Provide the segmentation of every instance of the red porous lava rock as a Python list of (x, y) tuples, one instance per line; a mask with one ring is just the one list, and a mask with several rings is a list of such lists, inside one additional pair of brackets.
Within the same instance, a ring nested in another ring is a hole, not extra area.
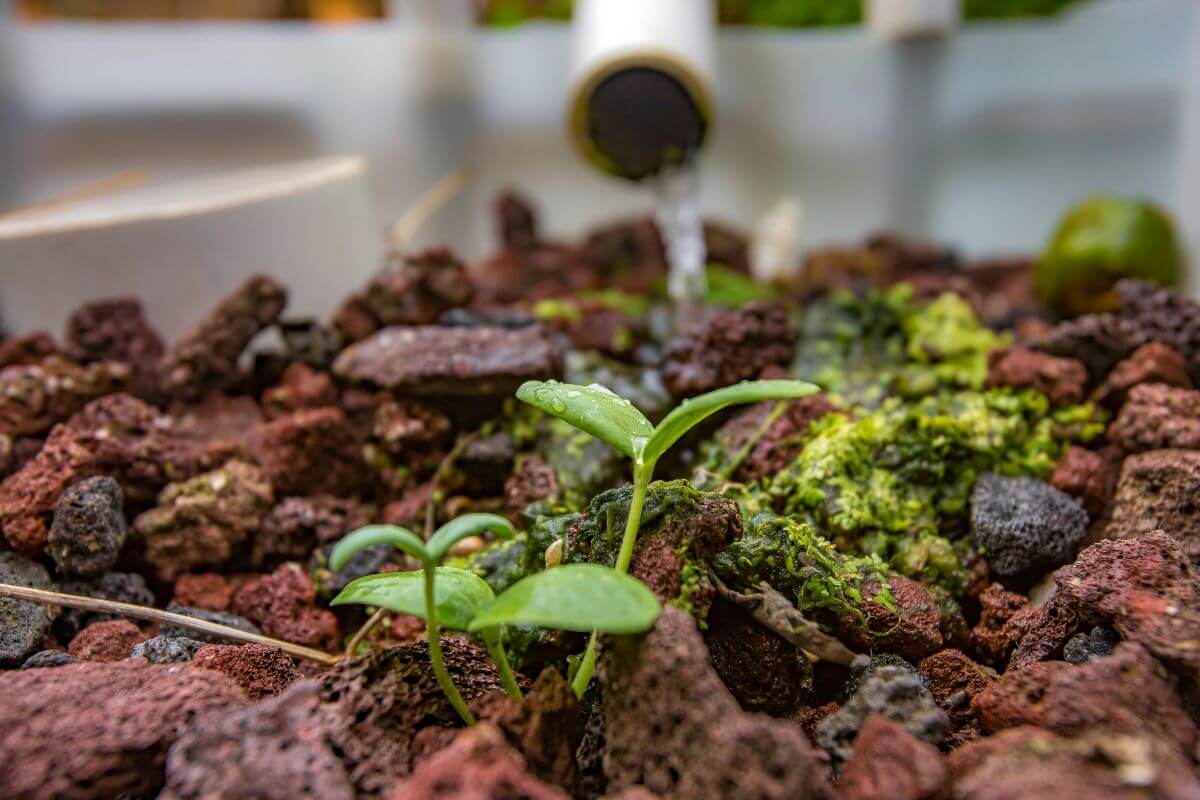
[(1128, 452), (1134, 453), (1167, 448), (1194, 449), (1200, 448), (1200, 390), (1176, 388), (1165, 384), (1143, 384), (1133, 388), (1119, 414), (1108, 426), (1107, 435), (1112, 442)]
[(505, 505), (509, 514), (518, 514), (530, 504), (556, 496), (559, 491), (556, 470), (542, 459), (531, 455), (519, 460), (512, 474), (506, 479), (504, 487)]
[(617, 792), (638, 784), (661, 796), (708, 800), (734, 797), (744, 800), (788, 799), (814, 796), (825, 787), (824, 764), (800, 728), (793, 723), (743, 711), (711, 666), (705, 646), (693, 618), (678, 609), (666, 607), (651, 634), (638, 637), (617, 637), (606, 641), (599, 672), (602, 687), (600, 708), (606, 728), (601, 761), (610, 792)]
[(284, 564), (269, 575), (263, 576), (249, 582), (236, 593), (232, 605), (233, 612), (260, 626), (266, 635), (315, 648), (329, 650), (336, 649), (340, 640), (337, 619), (329, 610), (315, 608), (315, 589), (310, 579), (294, 565)]
[(844, 800), (926, 800), (937, 795), (947, 776), (947, 768), (937, 748), (915, 737), (899, 723), (879, 714), (871, 714), (864, 723), (855, 741), (854, 754), (846, 765), (838, 785), (838, 797)]
[(521, 756), (506, 744), (504, 736), (497, 728), (485, 722), (458, 734), (450, 745), (420, 762), (409, 778), (396, 786), (387, 796), (391, 800), (569, 800), (570, 796), (557, 787), (545, 783), (528, 773)]
[(1057, 463), (1048, 481), (1053, 487), (1080, 500), (1092, 520), (1096, 519), (1103, 513), (1114, 492), (1119, 473), (1122, 456), (1117, 448), (1108, 447), (1095, 451), (1077, 446), (1069, 446)]
[(292, 560), (306, 559), (318, 545), (335, 542), (351, 531), (369, 523), (374, 519), (376, 509), (352, 499), (322, 494), (309, 497), (288, 497), (279, 502), (264, 518), (254, 542), (255, 564), (277, 559)]
[(1125, 458), (1110, 510), (1110, 517), (1105, 530), (1106, 537), (1112, 539), (1127, 539), (1147, 531), (1161, 529), (1177, 541), (1194, 563), (1200, 563), (1200, 508), (1197, 501), (1200, 491), (1200, 451), (1168, 449), (1148, 452)]
[(247, 701), (239, 687), (223, 674), (171, 665), (153, 665), (140, 658), (114, 663), (85, 662), (49, 669), (0, 671), (0, 755), (0, 797), (4, 800), (53, 800), (59, 798), (110, 798), (153, 796), (162, 785), (166, 751), (196, 714), (205, 710), (242, 705)]
[(451, 419), (432, 405), (415, 401), (388, 400), (380, 403), (374, 415), (373, 437), (384, 451), (394, 456), (412, 456), (414, 450), (427, 449), (431, 445), (447, 442), (452, 429)]
[(783, 716), (793, 712), (807, 696), (812, 684), (812, 666), (801, 650), (758, 623), (747, 611), (736, 605), (718, 598), (709, 611), (704, 636), (714, 668), (744, 710)]
[(52, 335), (45, 331), (37, 331), (27, 334), (5, 338), (0, 344), (0, 369), (14, 366), (36, 364), (48, 356), (62, 353)]
[(102, 362), (84, 366), (57, 356), (49, 356), (37, 364), (8, 367), (0, 370), (0, 434), (15, 437), (43, 435), (56, 424), (66, 420), (78, 412), (89, 402), (103, 396), (128, 390), (130, 383), (130, 371), (128, 365), (112, 362)]
[(79, 661), (113, 662), (128, 659), (133, 646), (149, 638), (136, 625), (126, 619), (116, 619), (92, 623), (79, 632), (70, 642), (68, 652)]
[(811, 424), (827, 414), (842, 411), (824, 393), (785, 402), (783, 412), (776, 414), (777, 403), (760, 403), (748, 408), (722, 427), (715, 436), (722, 453), (731, 457), (746, 452), (740, 462), (716, 465), (718, 470), (732, 468), (729, 479), (747, 483), (775, 474), (792, 462), (803, 447)]
[(331, 377), (326, 373), (317, 371), (301, 363), (292, 363), (284, 371), (279, 384), (264, 391), (260, 403), (263, 415), (269, 420), (284, 416), (299, 410), (337, 405), (337, 393)]
[(987, 386), (992, 387), (1030, 388), (1045, 394), (1054, 405), (1064, 405), (1078, 402), (1084, 398), (1088, 379), (1087, 369), (1083, 363), (1074, 359), (1057, 357), (1023, 347), (1005, 347), (988, 352), (988, 367)]
[(238, 360), (249, 343), (257, 334), (277, 320), (287, 301), (286, 289), (265, 276), (253, 276), (225, 298), (190, 331), (171, 345), (159, 363), (160, 385), (171, 397), (198, 398), (233, 381), (238, 376)]
[(296, 684), (280, 696), (247, 707), (201, 714), (191, 722), (171, 747), (166, 759), (166, 785), (158, 800), (211, 800), (217, 798), (254, 798), (258, 800), (354, 800), (354, 789), (325, 731), (319, 703), (318, 685), (311, 680)]
[(893, 575), (888, 578), (888, 587), (896, 608), (895, 613), (876, 599), (881, 588), (876, 580), (868, 581), (861, 589), (864, 601), (861, 607), (862, 617), (846, 614), (836, 619), (835, 628), (838, 635), (848, 647), (857, 651), (893, 653), (914, 662), (934, 653), (943, 647), (940, 614), (936, 600), (924, 585), (903, 576)]
[(1061, 592), (1055, 591), (1041, 608), (1030, 605), (1021, 610), (1016, 618), (1014, 627), (1022, 631), (1021, 637), (1008, 662), (1008, 670), (1023, 669), (1034, 663), (1062, 656), (1064, 647), (1068, 640), (1084, 626), (1077, 608)]
[(174, 601), (180, 605), (214, 611), (227, 611), (233, 598), (234, 588), (224, 576), (213, 573), (203, 573), (199, 574), (183, 574), (177, 578), (174, 588)]
[(134, 526), (145, 542), (147, 560), (154, 565), (162, 579), (169, 580), (196, 567), (224, 565), (251, 538), (275, 500), (271, 487), (261, 469), (236, 459), (218, 469), (166, 487), (159, 496), (158, 505), (135, 518)]
[(251, 444), (254, 459), (278, 494), (304, 496), (325, 493), (341, 496), (358, 496), (366, 483), (366, 466), (361, 455), (361, 444), (344, 413), (335, 406), (300, 411), (271, 421), (258, 429)]
[(1125, 402), (1130, 390), (1141, 384), (1162, 384), (1187, 389), (1193, 388), (1184, 359), (1168, 345), (1158, 341), (1153, 341), (1137, 349), (1126, 359), (1118, 363), (1092, 395), (1092, 401), (1114, 410), (1119, 409)]
[(722, 311), (673, 340), (663, 352), (661, 366), (663, 379), (669, 391), (677, 398), (688, 397), (759, 376), (766, 369), (772, 367), (784, 368), (792, 362), (797, 334), (783, 307), (765, 304), (753, 304), (736, 311)]
[(218, 671), (232, 678), (252, 701), (277, 695), (302, 676), (291, 659), (278, 648), (267, 645), (250, 643), (241, 645), (225, 645), (209, 644), (202, 647), (193, 655), (192, 664), (196, 667)]
[(1030, 606), (1025, 596), (1007, 591), (999, 583), (993, 583), (978, 596), (981, 607), (979, 621), (970, 633), (971, 648), (983, 661), (997, 668), (1003, 668), (1020, 641), (1037, 610)]
[(127, 297), (88, 303), (75, 310), (67, 320), (64, 344), (71, 357), (86, 363), (112, 361), (124, 363), (131, 367), (134, 391), (139, 397), (152, 398), (158, 395), (157, 376), (157, 365), (165, 350), (162, 339), (146, 320), (140, 300)]
[(959, 649), (946, 649), (921, 660), (918, 665), (918, 669), (934, 699), (950, 719), (952, 730), (950, 741), (956, 745), (977, 737), (981, 734), (978, 718), (971, 706), (971, 699), (995, 682), (995, 676), (972, 660)]

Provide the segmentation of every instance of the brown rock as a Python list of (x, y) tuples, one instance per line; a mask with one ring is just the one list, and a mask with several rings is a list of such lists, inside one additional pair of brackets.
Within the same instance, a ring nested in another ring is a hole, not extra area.
[(254, 336), (277, 320), (287, 301), (286, 289), (271, 279), (261, 275), (249, 279), (223, 300), (188, 333), (172, 344), (160, 362), (159, 369), (161, 385), (164, 391), (174, 397), (196, 398), (232, 382), (238, 374), (238, 359)]
[(667, 607), (650, 634), (640, 637), (619, 637), (607, 641), (600, 669), (605, 736), (602, 763), (611, 793), (637, 785), (664, 796), (700, 800), (735, 797), (745, 800), (815, 796), (824, 783), (822, 762), (801, 730), (792, 723), (742, 711), (709, 663), (706, 648), (693, 620), (681, 611)]
[(1062, 321), (1049, 332), (1033, 341), (1030, 347), (1057, 356), (1076, 359), (1085, 364), (1093, 381), (1098, 382), (1104, 379), (1113, 366), (1133, 352), (1141, 343), (1141, 333), (1137, 324), (1115, 314), (1104, 313), (1087, 315)]
[(9, 337), (0, 342), (0, 369), (13, 366), (37, 364), (46, 357), (57, 354), (62, 355), (60, 350), (52, 335), (45, 331), (36, 331), (24, 335)]
[(452, 428), (450, 419), (436, 407), (415, 401), (389, 400), (380, 403), (375, 413), (373, 437), (387, 453), (397, 456), (412, 456), (414, 450), (428, 450), (430, 445), (444, 443), (450, 435)]
[(1080, 500), (1091, 519), (1096, 519), (1102, 514), (1115, 490), (1122, 456), (1116, 448), (1105, 448), (1097, 452), (1076, 446), (1069, 446), (1057, 463), (1048, 481), (1053, 487)]
[(264, 392), (261, 399), (262, 413), (268, 419), (275, 419), (303, 409), (317, 408), (336, 405), (337, 395), (332, 379), (327, 373), (319, 372), (301, 363), (292, 363), (284, 370), (280, 383)]
[(1168, 449), (1153, 451), (1126, 458), (1123, 464), (1116, 492), (1111, 505), (1109, 521), (1105, 531), (1107, 538), (1126, 539), (1156, 529), (1167, 531), (1196, 563), (1200, 563), (1200, 516), (1197, 512), (1197, 497), (1200, 492), (1200, 451)]
[(387, 328), (343, 351), (334, 364), (334, 373), (345, 380), (369, 383), (387, 389), (408, 394), (477, 396), (511, 394), (524, 380), (557, 378), (562, 376), (562, 354), (558, 345), (541, 326), (533, 325), (514, 329), (487, 326), (469, 327), (422, 326)]
[(1088, 379), (1087, 368), (1080, 361), (1048, 355), (1042, 352), (1022, 347), (1007, 347), (993, 350), (988, 355), (988, 371), (987, 386), (994, 387), (1031, 388), (1046, 395), (1055, 406), (1076, 403), (1083, 399)]
[(353, 530), (370, 523), (374, 517), (374, 508), (360, 503), (356, 500), (322, 494), (309, 497), (287, 497), (277, 504), (263, 520), (254, 542), (254, 561), (259, 564), (273, 560), (305, 560), (317, 546), (337, 541)]
[(283, 565), (272, 573), (249, 582), (236, 593), (232, 605), (233, 612), (260, 626), (266, 635), (319, 649), (335, 650), (340, 641), (337, 619), (331, 612), (315, 607), (315, 589), (309, 577), (292, 565)]
[(213, 573), (203, 573), (199, 574), (183, 574), (176, 579), (174, 590), (174, 601), (181, 605), (215, 611), (227, 611), (233, 598), (234, 588), (224, 576)]
[(184, 438), (230, 454), (245, 458), (246, 440), (262, 422), (263, 418), (257, 402), (251, 397), (229, 395), (219, 392), (211, 392), (198, 401), (176, 402), (171, 405), (170, 414), (179, 435)]
[(943, 645), (940, 613), (935, 599), (928, 589), (920, 583), (899, 575), (891, 575), (887, 581), (896, 609), (895, 613), (876, 599), (880, 589), (877, 581), (869, 581), (861, 589), (864, 600), (860, 608), (863, 617), (848, 614), (838, 618), (835, 624), (838, 636), (851, 649), (859, 651), (892, 653), (914, 662), (941, 649)]
[(238, 684), (250, 699), (257, 700), (278, 695), (294, 682), (302, 677), (292, 660), (277, 647), (259, 644), (227, 645), (209, 644), (200, 648), (193, 656), (192, 663), (196, 667), (214, 670), (229, 676)]
[(505, 247), (521, 249), (532, 246), (539, 240), (537, 215), (533, 206), (525, 196), (507, 189), (499, 195), (495, 204), (495, 214), (500, 239)]
[(1109, 424), (1107, 434), (1110, 440), (1127, 452), (1135, 453), (1164, 448), (1200, 449), (1200, 391), (1176, 388), (1163, 384), (1143, 384), (1134, 387), (1116, 419)]
[(704, 637), (714, 669), (744, 710), (783, 716), (793, 712), (807, 696), (812, 686), (812, 666), (801, 650), (756, 622), (748, 612), (736, 605), (718, 598), (709, 611)]
[(0, 798), (7, 800), (47, 800), (70, 797), (103, 800), (123, 796), (151, 796), (163, 785), (166, 751), (198, 711), (245, 704), (241, 690), (225, 676), (210, 671), (182, 668), (177, 665), (152, 665), (141, 659), (111, 663), (84, 662), (52, 669), (0, 671), (0, 748)]
[(980, 620), (971, 631), (970, 641), (973, 651), (985, 662), (1002, 669), (1025, 633), (1032, 616), (1036, 614), (1036, 609), (1028, 605), (1028, 599), (1022, 595), (1006, 591), (999, 583), (994, 583), (978, 596), (981, 607)]
[(366, 466), (361, 455), (361, 445), (344, 413), (337, 407), (302, 410), (270, 422), (259, 429), (251, 444), (255, 460), (279, 495), (309, 495), (327, 493), (342, 496), (359, 496), (366, 481)]
[(470, 302), (473, 292), (472, 280), (465, 266), (449, 248), (439, 247), (412, 254), (394, 254), (381, 272), (372, 279), (362, 295), (363, 304), (372, 315), (379, 327), (398, 325), (426, 325), (435, 323), (444, 311), (466, 305)]
[(995, 682), (995, 676), (973, 661), (961, 651), (956, 649), (945, 649), (920, 661), (918, 668), (936, 702), (946, 713), (950, 720), (952, 728), (951, 743), (958, 744), (977, 737), (980, 733), (979, 723), (971, 704), (972, 698)]
[(1117, 364), (1105, 379), (1104, 383), (1092, 393), (1092, 401), (1114, 410), (1119, 409), (1125, 402), (1130, 390), (1141, 384), (1162, 384), (1187, 389), (1193, 388), (1183, 358), (1169, 346), (1159, 341), (1153, 341), (1138, 348), (1127, 358)]
[(1024, 669), (1034, 663), (1062, 656), (1064, 647), (1071, 637), (1081, 629), (1083, 622), (1077, 609), (1062, 593), (1055, 591), (1043, 607), (1028, 606), (1019, 611), (1013, 627), (1021, 631), (1021, 637), (1008, 662), (1008, 670)]
[(64, 345), (74, 359), (84, 362), (112, 361), (127, 364), (131, 370), (135, 393), (144, 398), (151, 398), (157, 395), (157, 365), (165, 349), (161, 338), (145, 319), (141, 301), (135, 298), (127, 297), (88, 303), (75, 310), (67, 320)]
[(79, 632), (70, 642), (68, 652), (79, 661), (113, 662), (128, 659), (134, 645), (149, 638), (132, 622), (122, 619), (93, 622)]
[(784, 308), (765, 304), (753, 304), (736, 311), (721, 311), (673, 340), (663, 352), (661, 366), (663, 379), (669, 391), (677, 398), (692, 396), (744, 380), (756, 378), (768, 367), (785, 367), (792, 362), (797, 334)]
[(863, 725), (855, 742), (855, 750), (842, 775), (838, 785), (838, 796), (846, 800), (922, 800), (936, 796), (947, 776), (947, 769), (940, 754), (936, 748), (912, 735), (899, 723), (878, 714), (871, 714)]
[(504, 489), (506, 510), (511, 514), (518, 514), (530, 504), (553, 497), (559, 493), (556, 470), (541, 459), (531, 455), (519, 460), (513, 473), (506, 479)]
[(83, 366), (53, 354), (36, 364), (8, 367), (0, 370), (0, 433), (12, 437), (41, 435), (78, 412), (90, 401), (103, 396), (124, 391), (130, 386), (129, 366), (114, 362), (104, 362)]
[[(776, 414), (777, 403), (762, 403), (754, 405), (740, 413), (721, 428), (715, 436), (723, 458), (729, 458), (731, 462), (713, 465), (714, 469), (736, 481), (748, 483), (779, 472), (794, 460), (804, 445), (811, 424), (827, 414), (841, 410), (825, 394), (819, 394), (786, 402), (782, 413)], [(744, 456), (738, 464), (732, 463), (732, 458), (744, 452)]]
[(323, 726), (317, 683), (305, 680), (278, 697), (240, 709), (215, 711), (197, 716), (168, 751), (166, 765), (166, 786), (159, 800), (208, 800), (212, 798), (254, 798), (258, 800), (354, 800), (354, 791)]

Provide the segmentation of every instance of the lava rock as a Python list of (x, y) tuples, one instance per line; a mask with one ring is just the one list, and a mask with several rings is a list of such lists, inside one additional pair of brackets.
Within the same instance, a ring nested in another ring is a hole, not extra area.
[(1094, 626), (1090, 632), (1077, 634), (1070, 639), (1064, 647), (1063, 654), (1064, 660), (1073, 664), (1083, 664), (1091, 659), (1110, 655), (1120, 640), (1119, 634), (1111, 628), (1106, 626)]
[(114, 566), (130, 530), (123, 511), (123, 494), (118, 483), (109, 477), (96, 477), (84, 480), (69, 487), (58, 499), (47, 543), (47, 551), (61, 574), (83, 577), (95, 577), (106, 573)]
[(256, 335), (276, 321), (287, 302), (287, 292), (281, 285), (264, 276), (253, 276), (225, 298), (186, 334), (172, 344), (161, 360), (159, 370), (162, 389), (171, 396), (194, 399), (233, 382), (238, 374), (238, 361), (242, 353)]
[(947, 769), (937, 748), (915, 737), (899, 723), (879, 714), (871, 714), (863, 724), (855, 743), (854, 755), (847, 764), (838, 784), (838, 796), (844, 800), (927, 800), (937, 795), (947, 776)]
[[(741, 412), (718, 430), (714, 439), (723, 461), (729, 457), (730, 463), (713, 464), (714, 471), (721, 472), (731, 466), (730, 480), (747, 483), (772, 475), (782, 470), (796, 458), (805, 443), (810, 426), (827, 414), (842, 411), (826, 394), (819, 394), (793, 400), (787, 402), (782, 413), (776, 413), (777, 402), (755, 404)], [(739, 455), (741, 460), (734, 465), (731, 460)]]
[(1200, 390), (1183, 389), (1161, 384), (1143, 384), (1133, 388), (1119, 414), (1108, 426), (1107, 435), (1110, 440), (1127, 452), (1134, 453), (1166, 448), (1193, 449), (1200, 448)]
[(67, 320), (64, 341), (67, 350), (72, 357), (83, 362), (99, 362), (108, 361), (128, 364), (132, 371), (134, 392), (140, 397), (151, 398), (157, 395), (157, 364), (165, 350), (162, 339), (146, 320), (140, 300), (133, 298), (118, 298), (85, 304), (74, 311)]
[(1091, 519), (1096, 519), (1102, 515), (1114, 493), (1123, 455), (1115, 448), (1107, 447), (1098, 452), (1075, 446), (1069, 446), (1057, 463), (1049, 481), (1051, 486), (1079, 500)]
[(311, 497), (287, 497), (280, 501), (264, 518), (254, 544), (254, 555), (256, 563), (277, 559), (298, 560), (305, 559), (320, 545), (336, 542), (351, 531), (370, 523), (374, 519), (375, 509), (351, 499), (322, 494)]
[(562, 378), (563, 356), (560, 346), (541, 326), (533, 325), (514, 329), (490, 326), (472, 328), (439, 326), (396, 327), (386, 328), (343, 351), (334, 363), (334, 373), (343, 380), (367, 383), (405, 394), (470, 396), (510, 395), (526, 380)]
[(106, 362), (84, 366), (57, 356), (50, 356), (36, 364), (0, 368), (0, 433), (13, 437), (41, 435), (81, 410), (88, 402), (103, 396), (127, 390), (130, 382), (130, 368), (123, 364)]
[[(1080, 609), (1065, 595), (1058, 591), (1053, 591), (1048, 601), (1041, 607), (1030, 605), (1022, 609), (1014, 619), (1015, 625), (1021, 632), (1020, 638), (1008, 661), (1008, 670), (1024, 669), (1035, 663), (1060, 656), (1068, 640), (1084, 626), (1085, 621), (1081, 616)], [(1060, 572), (1070, 569), (1064, 566)]]
[(519, 460), (513, 472), (505, 481), (504, 489), (505, 507), (510, 514), (520, 514), (528, 505), (555, 497), (560, 490), (555, 469), (539, 457), (531, 455)]
[(867, 580), (860, 589), (863, 600), (858, 610), (859, 614), (847, 613), (840, 615), (834, 622), (834, 629), (840, 639), (852, 649), (860, 651), (878, 651), (892, 653), (914, 662), (941, 649), (944, 643), (941, 632), (941, 614), (936, 600), (928, 588), (916, 581), (893, 573), (888, 578), (888, 591), (892, 598), (891, 609), (880, 600), (881, 587), (877, 579)]
[(1091, 400), (1112, 410), (1120, 409), (1127, 399), (1130, 390), (1141, 384), (1163, 384), (1190, 390), (1193, 385), (1188, 375), (1184, 359), (1172, 348), (1160, 341), (1153, 341), (1140, 347), (1126, 359), (1117, 364), (1091, 396)]
[(278, 695), (294, 682), (302, 677), (292, 660), (280, 648), (260, 644), (224, 645), (209, 644), (201, 646), (194, 654), (191, 661), (196, 667), (215, 670), (231, 677), (243, 690), (250, 699), (257, 700)]
[[(165, 610), (186, 616), (235, 628), (249, 633), (262, 634), (261, 630), (248, 620), (235, 614), (188, 607), (172, 602)], [(159, 629), (160, 636), (189, 638), (206, 643), (224, 643), (224, 639), (217, 635), (179, 626), (164, 624)]]
[(68, 648), (70, 655), (81, 661), (113, 662), (123, 660), (129, 657), (133, 647), (147, 638), (136, 625), (126, 619), (93, 622), (82, 630), (72, 639)]
[(1119, 282), (1116, 287), (1120, 300), (1120, 316), (1132, 323), (1137, 333), (1137, 345), (1159, 341), (1171, 347), (1185, 360), (1190, 378), (1195, 383), (1200, 381), (1200, 305), (1182, 293), (1145, 281), (1127, 279)]
[(981, 609), (978, 624), (971, 630), (970, 641), (972, 651), (983, 661), (997, 668), (1002, 669), (1025, 634), (1032, 617), (1038, 613), (1025, 596), (1005, 590), (999, 583), (993, 583), (978, 596)]
[(752, 304), (738, 310), (718, 312), (669, 343), (662, 354), (661, 367), (663, 380), (671, 394), (677, 398), (690, 397), (744, 380), (757, 378), (765, 370), (772, 367), (785, 368), (791, 363), (798, 334), (783, 307), (767, 304)]
[(78, 660), (67, 652), (59, 650), (44, 650), (33, 654), (22, 663), (20, 669), (27, 669), (53, 668), (78, 663)]
[(63, 354), (53, 336), (45, 331), (35, 331), (27, 334), (7, 337), (0, 341), (0, 368), (39, 363), (48, 356)]
[(7, 800), (51, 800), (65, 797), (102, 800), (119, 797), (153, 796), (163, 784), (167, 750), (195, 715), (203, 710), (242, 705), (247, 701), (239, 688), (225, 676), (210, 671), (153, 665), (139, 659), (112, 663), (87, 662), (49, 670), (12, 670), (0, 674), (0, 751), (0, 798)]
[(344, 413), (336, 406), (299, 411), (272, 421), (261, 427), (252, 438), (251, 447), (256, 462), (271, 485), (281, 495), (298, 495), (305, 496), (326, 493), (342, 496), (358, 496), (367, 482), (366, 465), (361, 455), (362, 444)]
[(232, 606), (233, 611), (256, 624), (269, 636), (320, 649), (335, 650), (340, 642), (337, 619), (329, 610), (315, 608), (316, 595), (314, 585), (306, 575), (293, 565), (283, 565), (270, 574), (250, 581), (235, 594)]
[(1002, 576), (1016, 575), (1057, 566), (1070, 561), (1087, 536), (1088, 516), (1078, 501), (1044, 482), (1031, 478), (1013, 478), (987, 473), (977, 479), (971, 498), (971, 539), (983, 552), (993, 572)]
[(176, 637), (160, 635), (134, 645), (129, 654), (129, 658), (142, 658), (153, 664), (159, 664), (182, 663), (191, 661), (198, 650), (205, 646), (203, 642), (185, 637)]
[[(19, 664), (36, 651), (37, 647), (50, 628), (50, 617), (46, 605), (6, 598), (0, 598), (0, 666)], [(0, 552), (0, 582), (33, 588), (50, 589), (51, 585), (49, 574), (44, 567), (15, 553)]]
[(159, 800), (207, 800), (211, 798), (255, 798), (259, 800), (354, 800), (354, 790), (324, 729), (317, 683), (304, 680), (277, 697), (241, 709), (216, 711), (196, 716), (172, 745), (166, 757), (166, 785)]
[(747, 611), (732, 603), (718, 599), (713, 604), (709, 612), (704, 636), (714, 668), (744, 710), (783, 716), (794, 710), (806, 697), (812, 686), (812, 666), (801, 650), (758, 623)]
[[(412, 254), (393, 253), (385, 266), (368, 284), (363, 292), (354, 299), (370, 318), (371, 332), (389, 326), (433, 325), (445, 311), (467, 305), (473, 296), (473, 283), (466, 267), (449, 248), (439, 247)], [(356, 325), (353, 330), (344, 330), (342, 334), (361, 334), (364, 329)], [(357, 335), (351, 341), (362, 337)]]
[(1117, 363), (1132, 353), (1140, 344), (1140, 331), (1136, 324), (1115, 314), (1090, 314), (1061, 322), (1046, 334), (1034, 340), (1030, 345), (1034, 349), (1057, 356), (1076, 359), (1085, 364), (1091, 378), (1095, 382), (1101, 381)]
[(1058, 357), (1023, 347), (996, 348), (988, 353), (987, 387), (1031, 388), (1046, 395), (1052, 405), (1065, 405), (1079, 402), (1084, 398), (1089, 375), (1085, 364), (1075, 359)]
[(203, 573), (197, 574), (190, 573), (179, 576), (175, 583), (173, 598), (177, 604), (214, 611), (228, 611), (233, 597), (234, 588), (224, 576), (214, 573)]
[(1167, 532), (1177, 541), (1194, 563), (1200, 564), (1200, 516), (1197, 512), (1197, 497), (1200, 492), (1200, 451), (1167, 449), (1153, 451), (1125, 458), (1105, 531), (1106, 539), (1127, 539), (1147, 531), (1159, 529)]
[(328, 568), (329, 557), (335, 545), (329, 544), (323, 546), (314, 552), (308, 564), (308, 574), (319, 597), (328, 600), (335, 596), (351, 582), (358, 578), (384, 571), (387, 566), (396, 564), (397, 550), (390, 545), (378, 545), (367, 548), (354, 555), (341, 569), (335, 572)]
[(500, 239), (506, 247), (520, 249), (532, 246), (539, 241), (538, 222), (536, 213), (530, 202), (523, 195), (507, 189), (499, 195), (495, 203), (495, 215)]
[(973, 697), (993, 683), (997, 678), (958, 649), (947, 649), (926, 658), (919, 663), (918, 669), (935, 701), (948, 716), (951, 726), (951, 743), (957, 745), (981, 735), (979, 722), (970, 704)]
[[(66, 593), (145, 606), (155, 606), (155, 597), (140, 574), (133, 573), (110, 572), (90, 581), (70, 581), (59, 584), (59, 589)], [(63, 641), (69, 641), (82, 629), (93, 622), (123, 618), (110, 614), (63, 607), (52, 623), (53, 632)]]
[(263, 392), (260, 403), (264, 416), (268, 419), (274, 419), (304, 409), (317, 408), (337, 405), (337, 393), (331, 377), (326, 373), (317, 371), (301, 363), (292, 363), (284, 371), (279, 384)]

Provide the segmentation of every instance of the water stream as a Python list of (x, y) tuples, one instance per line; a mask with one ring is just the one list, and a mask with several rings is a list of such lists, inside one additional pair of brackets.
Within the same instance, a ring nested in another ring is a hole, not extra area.
[(699, 207), (699, 186), (695, 166), (688, 165), (662, 174), (654, 183), (657, 199), (655, 219), (664, 240), (669, 268), (668, 291), (671, 299), (677, 303), (701, 300), (706, 291), (705, 261), (706, 253), (702, 220)]

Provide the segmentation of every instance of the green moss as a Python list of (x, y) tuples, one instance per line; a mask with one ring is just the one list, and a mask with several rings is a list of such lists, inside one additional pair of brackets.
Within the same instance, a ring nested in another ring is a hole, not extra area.
[(498, 540), (469, 558), (464, 568), (469, 569), (484, 579), (498, 595), (522, 578), (545, 569), (545, 551), (550, 544), (557, 539), (565, 540), (570, 526), (580, 515), (575, 512), (558, 513), (555, 509), (545, 506), (532, 506), (524, 513), (527, 529), (509, 540)]
[[(586, 561), (609, 565), (615, 564), (632, 501), (633, 485), (626, 485), (597, 494), (588, 505), (586, 516), (580, 523), (573, 540), (564, 552), (564, 563), (573, 563)], [(640, 526), (643, 534), (670, 515), (694, 513), (704, 493), (692, 488), (686, 480), (660, 481), (650, 485), (643, 506)]]
[[(668, 604), (684, 611), (690, 615), (696, 616), (694, 600), (708, 585), (708, 580), (704, 566), (696, 561), (687, 560), (680, 574), (681, 589), (678, 596), (670, 600)], [(706, 626), (705, 620), (699, 620), (699, 625), (703, 630)]]

